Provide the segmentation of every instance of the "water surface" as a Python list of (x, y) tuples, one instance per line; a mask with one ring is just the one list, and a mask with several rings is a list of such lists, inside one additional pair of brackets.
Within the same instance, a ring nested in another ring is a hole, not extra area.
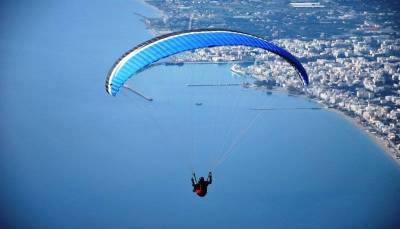
[[(257, 106), (282, 107), (313, 107), (318, 106), (303, 99), (280, 93), (268, 94), (240, 87), (218, 88), (187, 88), (186, 83), (221, 82), (242, 82), (249, 79), (231, 77), (229, 66), (207, 65), (186, 65), (182, 67), (158, 67), (150, 69), (131, 81), (137, 89), (154, 98), (154, 102), (150, 104), (126, 91), (114, 98), (104, 92), (104, 80), (110, 66), (124, 51), (151, 37), (133, 11), (148, 15), (155, 13), (141, 3), (128, 1), (44, 1), (40, 3), (11, 1), (1, 7), (1, 23), (6, 32), (0, 34), (1, 64), (1, 144), (0, 165), (2, 183), (0, 187), (1, 221), (5, 228), (185, 228), (189, 227), (236, 228), (394, 228), (400, 224), (398, 217), (400, 210), (400, 170), (387, 155), (362, 132), (335, 114), (323, 110), (313, 111), (304, 110), (264, 112), (260, 115), (256, 112), (248, 109)], [(214, 181), (207, 197), (201, 199), (193, 195), (190, 184), (190, 167), (195, 167), (200, 174), (205, 174), (214, 160), (229, 147), (256, 116), (254, 123), (238, 140), (228, 158), (214, 170)]]

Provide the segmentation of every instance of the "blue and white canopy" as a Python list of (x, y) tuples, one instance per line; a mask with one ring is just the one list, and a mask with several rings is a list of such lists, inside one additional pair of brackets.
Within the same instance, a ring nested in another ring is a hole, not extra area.
[(202, 48), (221, 46), (246, 46), (260, 48), (278, 55), (284, 59), (293, 66), (297, 71), (304, 84), (308, 86), (309, 79), (306, 71), (297, 58), (284, 49), (277, 46), (261, 38), (241, 32), (226, 30), (217, 30), (204, 29), (200, 30), (194, 30), (172, 33), (157, 37), (141, 44), (132, 49), (126, 53), (115, 63), (110, 71), (106, 81), (106, 91), (114, 97), (128, 79), (151, 64), (169, 56), (182, 52)]

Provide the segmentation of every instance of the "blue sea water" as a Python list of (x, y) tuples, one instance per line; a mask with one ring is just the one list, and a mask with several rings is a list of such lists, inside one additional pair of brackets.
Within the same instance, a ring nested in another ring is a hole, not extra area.
[[(0, 137), (0, 220), (2, 228), (276, 228), (397, 228), (400, 224), (400, 170), (390, 158), (360, 130), (337, 115), (326, 110), (282, 110), (261, 112), (248, 109), (258, 107), (314, 107), (319, 106), (302, 98), (275, 92), (271, 95), (256, 90), (239, 87), (187, 87), (186, 84), (246, 82), (251, 79), (231, 76), (229, 66), (211, 65), (159, 66), (147, 70), (131, 80), (130, 85), (155, 100), (149, 103), (127, 91), (122, 91), (118, 97), (107, 96), (104, 89), (105, 76), (114, 61), (125, 51), (151, 37), (133, 10), (150, 16), (156, 12), (139, 1), (74, 1), (11, 1), (2, 3), (0, 43), (1, 56)], [(231, 149), (229, 157), (214, 169), (214, 181), (206, 198), (198, 198), (191, 192), (190, 177), (191, 169), (195, 168), (199, 175), (205, 175), (214, 160)]]

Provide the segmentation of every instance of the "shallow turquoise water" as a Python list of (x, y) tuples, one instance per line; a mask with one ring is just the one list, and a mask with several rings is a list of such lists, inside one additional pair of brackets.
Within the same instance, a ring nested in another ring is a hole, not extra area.
[[(31, 228), (183, 228), (189, 227), (234, 228), (396, 228), (400, 223), (397, 216), (400, 211), (400, 170), (389, 157), (362, 132), (335, 114), (322, 110), (273, 111), (260, 113), (247, 109), (253, 107), (314, 107), (318, 105), (305, 100), (276, 92), (269, 96), (262, 92), (239, 87), (219, 88), (188, 88), (186, 83), (239, 82), (250, 80), (231, 76), (229, 66), (207, 65), (186, 65), (182, 67), (157, 67), (148, 70), (130, 82), (136, 89), (154, 98), (154, 102), (150, 104), (126, 91), (114, 98), (105, 94), (104, 85), (105, 75), (115, 59), (126, 50), (150, 37), (141, 22), (132, 13), (132, 9), (148, 14), (153, 13), (142, 4), (128, 1), (106, 2), (49, 1), (38, 4), (5, 3), (2, 9), (2, 28), (7, 28), (7, 33), (1, 33), (1, 111), (0, 166), (2, 183), (0, 190), (1, 222), (4, 227)], [(235, 146), (227, 159), (214, 170), (214, 181), (206, 198), (200, 199), (193, 195), (190, 184), (190, 165), (205, 175), (212, 162), (229, 147), (253, 119), (254, 123)]]

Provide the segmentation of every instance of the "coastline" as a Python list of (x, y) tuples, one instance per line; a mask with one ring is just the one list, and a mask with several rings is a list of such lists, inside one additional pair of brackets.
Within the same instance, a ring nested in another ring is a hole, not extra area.
[(162, 17), (164, 16), (164, 12), (162, 11), (158, 8), (150, 4), (149, 4), (144, 0), (136, 0), (134, 1), (138, 2), (143, 5), (149, 7), (154, 11), (154, 15), (150, 15), (153, 16), (158, 16)]
[[(321, 106), (326, 106), (325, 110), (332, 112), (336, 114), (349, 123), (357, 128), (379, 147), (383, 150), (388, 157), (390, 157), (395, 164), (400, 167), (400, 159), (396, 158), (396, 154), (398, 150), (390, 146), (389, 145), (388, 141), (382, 139), (378, 136), (368, 131), (368, 129), (364, 126), (355, 118), (345, 114), (345, 113), (340, 110), (333, 108), (329, 107), (325, 104), (315, 99), (309, 97), (305, 94), (301, 94), (303, 95), (297, 95), (297, 96), (313, 102), (320, 105)], [(281, 89), (283, 90), (279, 90), (282, 92), (288, 93), (287, 90)]]
[(358, 120), (345, 114), (341, 111), (333, 108), (327, 108), (327, 110), (332, 112), (336, 114), (352, 125), (353, 125), (358, 128), (364, 133), (376, 144), (385, 152), (387, 156), (389, 156), (399, 167), (400, 165), (400, 160), (396, 158), (395, 154), (396, 150), (389, 146), (388, 147), (388, 142), (369, 132), (363, 125), (358, 122)]
[[(380, 138), (380, 137), (368, 131), (368, 129), (364, 126), (355, 118), (345, 114), (345, 113), (338, 109), (332, 108), (321, 102), (312, 98), (311, 98), (304, 94), (300, 95), (295, 95), (297, 96), (313, 102), (319, 105), (320, 106), (325, 106), (325, 110), (335, 113), (350, 124), (361, 130), (363, 134), (364, 134), (379, 147), (384, 151), (386, 155), (390, 157), (394, 162), (396, 165), (400, 167), (400, 159), (396, 158), (396, 153), (398, 152), (396, 149), (389, 145), (388, 141)], [(288, 91), (282, 88), (281, 89), (276, 91), (282, 92), (288, 94)]]
[[(383, 150), (387, 156), (388, 156), (393, 160), (396, 165), (400, 167), (400, 159), (397, 158), (396, 155), (399, 151), (394, 147), (396, 146), (390, 146), (388, 141), (383, 139), (376, 135), (368, 131), (368, 128), (362, 125), (357, 119), (346, 114), (342, 111), (338, 109), (330, 107), (327, 105), (317, 100), (310, 97), (305, 94), (301, 94), (297, 95), (297, 94), (294, 96), (301, 97), (309, 101), (311, 101), (319, 105), (320, 106), (324, 106), (326, 110), (335, 113), (350, 124), (361, 130), (366, 136)], [(272, 91), (276, 91), (288, 94), (290, 94), (287, 90), (281, 87), (277, 87), (277, 88), (272, 89)], [(259, 80), (260, 79), (254, 76), (250, 76), (252, 77)], [(257, 90), (257, 87), (252, 88)]]

